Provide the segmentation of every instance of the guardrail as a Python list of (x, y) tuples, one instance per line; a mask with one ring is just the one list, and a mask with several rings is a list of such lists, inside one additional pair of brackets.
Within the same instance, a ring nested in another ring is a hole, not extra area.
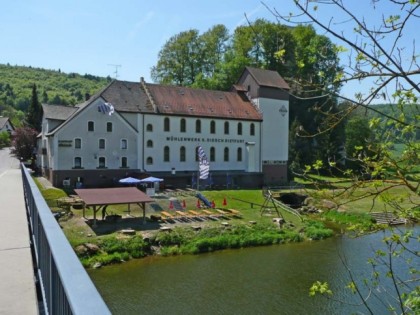
[(89, 315), (96, 314), (105, 315), (111, 313), (77, 257), (45, 201), (34, 181), (23, 164), (21, 164), (21, 168), (23, 181), (25, 200), (29, 221), (31, 238), (35, 260), (35, 268), (43, 298), (44, 308), (43, 312), (46, 314), (64, 314)]

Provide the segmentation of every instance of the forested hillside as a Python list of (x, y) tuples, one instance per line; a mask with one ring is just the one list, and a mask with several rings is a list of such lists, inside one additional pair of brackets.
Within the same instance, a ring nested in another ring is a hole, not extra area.
[(84, 101), (86, 93), (92, 95), (104, 87), (111, 81), (110, 77), (104, 78), (88, 74), (82, 75), (74, 73), (63, 73), (59, 70), (49, 70), (38, 68), (19, 66), (15, 66), (0, 64), (0, 116), (6, 116), (11, 118), (13, 123), (19, 126), (23, 116), (27, 109), (30, 103), (33, 84), (37, 87), (39, 101), (42, 103), (68, 105), (74, 105)]

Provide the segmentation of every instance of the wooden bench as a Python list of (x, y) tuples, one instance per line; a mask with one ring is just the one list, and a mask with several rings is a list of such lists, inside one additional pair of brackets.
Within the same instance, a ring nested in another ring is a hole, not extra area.
[(234, 215), (232, 214), (234, 213), (232, 213), (225, 211), (224, 211), (220, 209), (216, 209), (216, 212), (222, 217), (227, 218)]
[(223, 216), (219, 213), (215, 213), (208, 210), (202, 210), (203, 214), (204, 213), (209, 217), (217, 218)]
[(189, 210), (188, 213), (191, 214), (192, 218), (196, 218), (203, 219), (207, 218), (208, 216), (207, 214), (201, 213), (198, 212), (193, 210)]
[(175, 211), (177, 219), (178, 218), (183, 219), (187, 219), (191, 218), (189, 214), (185, 212), (181, 211), (177, 210), (179, 211)]
[(169, 219), (172, 220), (174, 219), (174, 216), (169, 213), (165, 211), (162, 211), (161, 214), (162, 219), (165, 220)]
[(241, 218), (239, 217), (242, 217), (242, 214), (237, 210), (235, 209), (228, 209), (229, 212), (232, 213), (233, 216)]

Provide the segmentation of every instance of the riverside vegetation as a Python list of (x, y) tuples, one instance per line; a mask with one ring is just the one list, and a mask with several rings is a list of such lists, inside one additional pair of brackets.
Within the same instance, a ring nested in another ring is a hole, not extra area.
[[(281, 226), (273, 223), (273, 217), (278, 217), (276, 212), (261, 213), (260, 206), (264, 201), (260, 190), (225, 190), (221, 191), (206, 191), (202, 193), (209, 199), (221, 204), (224, 197), (228, 200), (229, 208), (239, 209), (243, 217), (229, 219), (229, 226), (221, 226), (220, 221), (203, 221), (199, 229), (192, 228), (194, 224), (186, 223), (174, 224), (170, 231), (162, 231), (158, 228), (142, 228), (140, 210), (138, 206), (131, 206), (131, 213), (135, 216), (134, 220), (138, 225), (131, 226), (135, 231), (135, 235), (125, 235), (119, 232), (124, 228), (123, 222), (134, 219), (120, 219), (121, 225), (117, 222), (110, 225), (112, 230), (96, 230), (87, 224), (81, 214), (81, 210), (72, 209), (59, 220), (65, 234), (83, 264), (86, 268), (121, 262), (150, 255), (176, 255), (204, 253), (219, 250), (278, 244), (311, 240), (321, 240), (342, 232), (343, 228), (353, 228), (357, 226), (359, 231), (372, 232), (378, 228), (368, 214), (369, 208), (362, 201), (351, 206), (356, 210), (340, 209), (324, 209), (320, 212), (315, 214), (306, 214), (303, 222), (287, 213), (281, 213), (287, 223)], [(45, 189), (39, 184), (40, 190), (53, 212), (60, 211), (55, 200), (66, 195), (64, 191), (57, 189)], [(115, 214), (125, 216), (127, 205), (114, 205), (107, 208), (108, 214)], [(318, 208), (322, 207), (322, 200), (331, 190), (326, 190), (322, 192), (316, 191), (312, 195)], [(195, 209), (196, 199), (192, 197), (185, 197), (187, 209)], [(169, 199), (156, 198), (155, 203), (165, 210), (168, 205)], [(86, 217), (93, 218), (92, 210), (86, 210)], [(148, 206), (147, 215), (155, 213)], [(97, 225), (101, 227), (102, 221)]]

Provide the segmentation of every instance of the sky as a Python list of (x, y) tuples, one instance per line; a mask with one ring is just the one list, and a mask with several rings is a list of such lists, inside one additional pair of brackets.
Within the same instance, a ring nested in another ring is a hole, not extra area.
[[(159, 51), (171, 36), (190, 29), (197, 29), (201, 34), (216, 24), (223, 24), (232, 32), (238, 26), (247, 24), (246, 15), (251, 22), (260, 17), (275, 22), (273, 15), (259, 0), (205, 0), (199, 1), (184, 0), (180, 1), (158, 0), (149, 1), (141, 0), (121, 0), (117, 1), (97, 0), (21, 0), (3, 1), (0, 12), (0, 64), (6, 64), (37, 67), (61, 71), (67, 73), (73, 72), (77, 73), (116, 77), (120, 80), (137, 81), (143, 76), (147, 82), (151, 82), (150, 73), (151, 68), (156, 65)], [(285, 15), (297, 11), (292, 0), (264, 0), (265, 4)], [(361, 14), (368, 12), (369, 1), (360, 0), (352, 2), (355, 10)], [(337, 13), (327, 9), (322, 12), (322, 16), (327, 19)], [(413, 27), (413, 32), (418, 33)]]

